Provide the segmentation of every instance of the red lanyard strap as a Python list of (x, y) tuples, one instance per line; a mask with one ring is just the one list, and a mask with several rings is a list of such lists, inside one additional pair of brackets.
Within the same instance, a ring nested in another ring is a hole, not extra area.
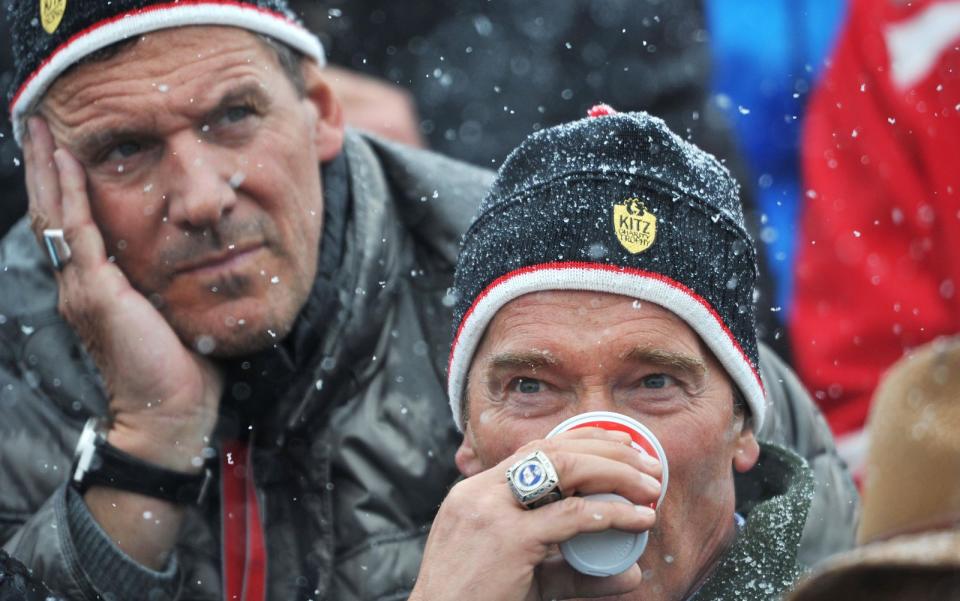
[(223, 584), (226, 601), (264, 601), (266, 597), (266, 577), (267, 565), (264, 536), (259, 503), (256, 493), (252, 463), (249, 459), (249, 447), (246, 441), (228, 441), (223, 444), (221, 450), (222, 516), (222, 534)]

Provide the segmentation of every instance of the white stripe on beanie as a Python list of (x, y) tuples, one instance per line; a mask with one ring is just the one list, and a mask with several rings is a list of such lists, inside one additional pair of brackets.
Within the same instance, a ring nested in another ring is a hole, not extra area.
[(448, 369), (448, 393), (453, 417), (458, 428), (463, 431), (464, 425), (461, 410), (467, 375), (475, 353), (485, 331), (497, 312), (510, 301), (530, 293), (551, 290), (582, 290), (617, 294), (653, 303), (670, 310), (690, 326), (711, 350), (744, 396), (752, 412), (755, 430), (759, 430), (763, 425), (766, 401), (761, 378), (732, 333), (709, 303), (687, 287), (660, 274), (619, 266), (581, 262), (534, 265), (518, 269), (497, 279), (479, 294), (463, 318), (452, 346)]
[(22, 143), (25, 114), (59, 76), (73, 65), (92, 53), (125, 39), (158, 30), (185, 26), (208, 25), (233, 26), (269, 36), (298, 50), (314, 60), (321, 66), (325, 64), (324, 48), (318, 38), (304, 27), (278, 12), (239, 2), (214, 1), (204, 2), (160, 4), (115, 16), (95, 24), (76, 34), (54, 51), (28, 78), (17, 92), (10, 107), (15, 137), (18, 143)]

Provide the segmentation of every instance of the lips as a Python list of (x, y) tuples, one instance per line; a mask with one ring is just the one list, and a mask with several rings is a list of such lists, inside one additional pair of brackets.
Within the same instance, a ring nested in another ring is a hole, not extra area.
[(175, 276), (190, 274), (199, 274), (205, 272), (212, 272), (231, 269), (238, 266), (252, 255), (265, 247), (262, 242), (231, 245), (227, 248), (217, 252), (209, 253), (195, 259), (188, 260), (178, 265), (174, 271)]

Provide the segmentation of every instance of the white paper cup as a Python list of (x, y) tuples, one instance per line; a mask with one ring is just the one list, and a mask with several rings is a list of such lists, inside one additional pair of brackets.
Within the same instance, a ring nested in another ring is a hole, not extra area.
[[(634, 533), (612, 529), (601, 532), (581, 534), (561, 544), (561, 551), (566, 561), (578, 571), (587, 575), (604, 577), (622, 573), (635, 564), (645, 550), (649, 536), (649, 532)], [(550, 438), (564, 432), (578, 428), (593, 427), (626, 432), (633, 438), (632, 446), (638, 451), (657, 458), (662, 466), (661, 491), (657, 502), (651, 505), (655, 510), (663, 500), (668, 484), (668, 470), (667, 459), (662, 447), (653, 433), (641, 423), (631, 417), (614, 412), (594, 411), (574, 416), (555, 427), (545, 438)], [(588, 495), (584, 498), (631, 503), (620, 495), (607, 493)]]

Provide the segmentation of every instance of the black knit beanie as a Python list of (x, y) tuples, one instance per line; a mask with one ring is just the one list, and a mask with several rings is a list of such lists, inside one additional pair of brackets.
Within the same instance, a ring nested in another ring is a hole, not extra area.
[(296, 49), (320, 63), (324, 64), (324, 50), (317, 37), (304, 28), (283, 0), (5, 0), (4, 12), (10, 27), (15, 68), (15, 74), (8, 96), (15, 136), (19, 143), (22, 139), (25, 115), (59, 75), (85, 57), (96, 51), (127, 38), (162, 29), (194, 25), (217, 25), (238, 27), (269, 36)]
[(465, 234), (455, 277), (455, 332), (448, 369), (448, 391), (454, 420), (463, 429), (461, 408), (468, 369), (489, 322), (506, 303), (525, 294), (545, 290), (587, 290), (624, 295), (663, 306), (685, 321), (707, 344), (746, 399), (758, 430), (764, 419), (764, 393), (759, 374), (752, 287), (758, 275), (754, 244), (746, 231), (736, 182), (715, 158), (672, 133), (661, 120), (644, 113), (619, 113), (601, 109), (598, 116), (544, 130), (531, 135), (506, 159), (473, 224)]

